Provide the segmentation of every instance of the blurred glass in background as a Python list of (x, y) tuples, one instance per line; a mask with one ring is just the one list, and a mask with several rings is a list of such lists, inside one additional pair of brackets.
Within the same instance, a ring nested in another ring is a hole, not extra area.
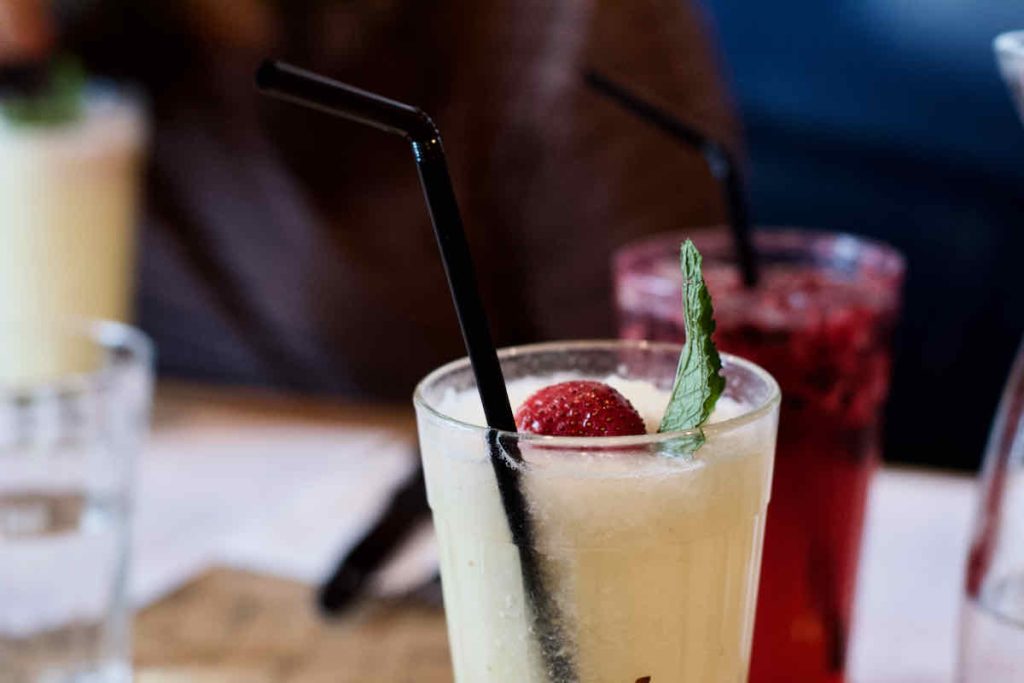
[(1002, 34), (995, 39), (994, 48), (1001, 73), (1016, 106), (1022, 122), (1024, 124), (1024, 30)]
[(980, 497), (968, 565), (966, 592), (962, 615), (959, 678), (960, 683), (1018, 683), (1024, 680), (1024, 343), (1022, 343), (992, 428), (979, 491)]
[(81, 317), (126, 320), (131, 319), (134, 289), (138, 197), (141, 187), (145, 133), (144, 115), (139, 100), (111, 84), (67, 85), (75, 90), (64, 96), (79, 99), (70, 112), (53, 119), (45, 113), (22, 112), (18, 108), (54, 106), (29, 102), (55, 96), (48, 93), (11, 93), (0, 95), (0, 320), (30, 322)]
[[(996, 680), (1008, 683), (1024, 682), (1024, 343), (1022, 339), (991, 430), (981, 478), (980, 497), (967, 570), (966, 598), (962, 616), (959, 683), (983, 683)], [(999, 66), (1024, 122), (1024, 30), (998, 35), (994, 45)]]
[[(144, 335), (130, 328), (107, 322), (62, 326), (0, 326), (0, 433), (0, 679), (7, 683), (127, 683), (131, 680), (129, 607), (126, 593), (133, 462), (146, 430), (150, 403), (152, 350)], [(31, 367), (9, 360), (25, 358), (25, 348), (33, 349)]]

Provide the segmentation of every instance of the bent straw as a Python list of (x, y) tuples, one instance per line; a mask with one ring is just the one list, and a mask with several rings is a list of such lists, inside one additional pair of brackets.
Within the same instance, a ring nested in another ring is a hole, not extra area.
[(499, 441), (499, 432), (516, 432), (516, 426), (506, 390), (503, 375), (478, 290), (476, 279), (439, 132), (430, 117), (419, 109), (284, 63), (267, 61), (257, 70), (256, 83), (260, 91), (268, 95), (402, 136), (411, 143), (428, 210), (430, 214), (453, 300), (490, 431), (487, 437), (493, 469), (512, 537), (519, 551), (525, 592), (532, 608), (534, 624), (545, 663), (554, 681), (575, 681), (574, 666), (562, 635), (557, 607), (546, 591), (544, 577), (534, 546), (533, 528), (519, 480), (519, 468), (503, 462), (502, 450), (517, 462), (522, 460), (514, 439)]
[(744, 284), (748, 288), (756, 286), (759, 277), (755, 251), (752, 244), (748, 200), (739, 166), (734, 157), (724, 145), (599, 73), (589, 69), (584, 74), (584, 80), (592, 89), (616, 102), (639, 118), (653, 125), (702, 154), (711, 174), (720, 184), (729, 216), (729, 223)]

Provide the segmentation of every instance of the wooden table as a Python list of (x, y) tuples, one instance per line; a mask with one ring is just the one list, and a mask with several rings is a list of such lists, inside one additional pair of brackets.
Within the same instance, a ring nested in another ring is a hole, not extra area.
[[(217, 565), (142, 610), (136, 616), (134, 642), (137, 683), (407, 683), (450, 683), (452, 678), (442, 609), (406, 601), (372, 600), (357, 606), (342, 618), (328, 620), (317, 613), (313, 587), (308, 583)], [(238, 442), (257, 434), (256, 439), (283, 458), (293, 458), (295, 442), (322, 441), (306, 446), (327, 452), (346, 449), (338, 434), (369, 429), (393, 435), (400, 444), (414, 440), (411, 406), (380, 406), (290, 397), (266, 392), (219, 389), (165, 382), (158, 389), (152, 437), (147, 456), (173, 459), (188, 469), (187, 452), (200, 452), (206, 458), (226, 458), (224, 435), (238, 432)], [(144, 491), (140, 505), (152, 504), (152, 495)], [(201, 501), (190, 500), (185, 506), (202, 505)], [(143, 458), (143, 470), (153, 463)]]
[(361, 605), (342, 619), (328, 621), (316, 613), (312, 588), (300, 583), (217, 567), (138, 615), (135, 636), (137, 683), (424, 683), (448, 683), (452, 680), (443, 615), (440, 609), (403, 602), (372, 601)]

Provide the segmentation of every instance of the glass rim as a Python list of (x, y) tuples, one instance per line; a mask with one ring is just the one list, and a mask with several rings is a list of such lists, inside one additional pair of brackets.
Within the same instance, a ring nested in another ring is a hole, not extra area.
[[(820, 240), (847, 240), (868, 248), (882, 258), (880, 266), (887, 272), (897, 275), (905, 271), (906, 259), (898, 249), (885, 241), (844, 231), (834, 231), (783, 225), (765, 225), (753, 227), (752, 236), (755, 242), (760, 239), (771, 239), (780, 241), (793, 240), (805, 240), (808, 244)], [(657, 233), (627, 242), (616, 249), (616, 260), (625, 255), (680, 238), (715, 236), (731, 242), (732, 238), (727, 225), (720, 224), (699, 226)]]
[[(127, 351), (125, 366), (151, 368), (155, 357), (155, 347), (151, 339), (139, 329), (126, 323), (104, 319), (84, 319), (73, 318), (61, 320), (29, 321), (0, 321), (0, 339), (14, 335), (29, 333), (46, 335), (51, 338), (87, 340), (95, 348), (106, 352), (115, 351)], [(86, 387), (103, 387), (117, 370), (117, 365), (105, 361), (94, 370), (82, 371), (73, 371), (45, 377), (37, 381), (11, 382), (0, 380), (0, 401), (20, 398), (28, 394), (53, 394), (79, 391)]]
[(1020, 59), (1024, 59), (1024, 30), (1014, 30), (999, 34), (993, 40), (993, 48), (996, 53), (1006, 56)]
[[(476, 432), (482, 435), (494, 430), (499, 438), (514, 438), (517, 443), (559, 448), (606, 449), (654, 445), (682, 438), (690, 438), (701, 434), (710, 439), (712, 435), (730, 432), (758, 420), (770, 412), (781, 400), (781, 390), (775, 379), (767, 370), (748, 360), (728, 353), (721, 353), (723, 364), (743, 368), (765, 382), (769, 390), (768, 397), (738, 415), (693, 429), (631, 436), (601, 437), (577, 437), (555, 436), (500, 430), (459, 420), (438, 410), (425, 398), (425, 389), (447, 375), (468, 369), (470, 364), (467, 356), (445, 364), (426, 375), (417, 385), (413, 394), (414, 405), (448, 426), (464, 431)], [(642, 351), (673, 351), (677, 356), (682, 348), (681, 344), (643, 340), (598, 339), (545, 342), (505, 347), (498, 350), (499, 360), (535, 353), (562, 351), (611, 350), (632, 349)]]
[[(883, 241), (846, 232), (811, 229), (786, 226), (758, 226), (752, 233), (754, 247), (765, 249), (804, 249), (809, 254), (814, 254), (814, 245), (826, 242), (854, 244), (866, 253), (859, 259), (867, 263), (874, 277), (880, 277), (898, 287), (906, 274), (906, 259), (897, 248)], [(654, 234), (625, 243), (615, 250), (612, 258), (614, 271), (618, 274), (630, 272), (635, 279), (634, 286), (649, 295), (659, 297), (678, 294), (678, 284), (673, 282), (670, 289), (666, 289), (664, 276), (645, 272), (636, 265), (659, 255), (668, 253), (667, 246), (692, 237), (699, 248), (708, 249), (708, 244), (701, 246), (701, 239), (716, 239), (723, 245), (731, 246), (733, 238), (726, 225), (708, 225)], [(705, 261), (712, 264), (716, 261), (714, 255), (705, 253)]]

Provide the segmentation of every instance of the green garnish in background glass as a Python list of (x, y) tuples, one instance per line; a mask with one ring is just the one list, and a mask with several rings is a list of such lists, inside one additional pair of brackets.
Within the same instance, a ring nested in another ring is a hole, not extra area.
[(45, 85), (35, 92), (8, 96), (0, 100), (0, 118), (12, 125), (23, 126), (54, 126), (76, 121), (82, 114), (86, 76), (84, 70), (77, 60), (69, 57), (64, 57), (57, 60), (52, 66)]

